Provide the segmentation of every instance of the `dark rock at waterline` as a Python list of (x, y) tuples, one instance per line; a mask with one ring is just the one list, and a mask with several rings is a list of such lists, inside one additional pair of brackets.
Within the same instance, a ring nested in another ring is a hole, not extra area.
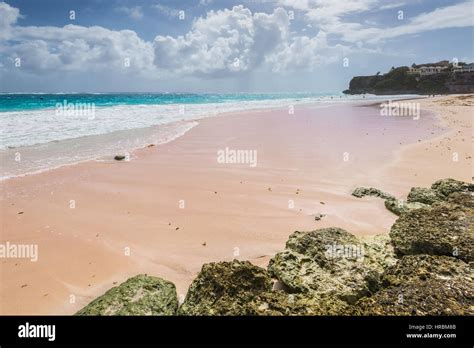
[(155, 277), (144, 275), (138, 275), (129, 279), (118, 286), (111, 289), (90, 303), (85, 307), (76, 313), (76, 315), (92, 315), (96, 316), (127, 315), (137, 315), (141, 316), (152, 315), (175, 315), (178, 308), (178, 302), (175, 285), (168, 281)]
[(117, 155), (113, 158), (118, 161), (122, 161), (122, 160), (126, 159), (126, 156), (124, 155)]
[(447, 202), (438, 202), (433, 205), (411, 211), (401, 215), (391, 228), (390, 235), (396, 252), (400, 255), (420, 254), (445, 255), (456, 257), (468, 262), (474, 260), (472, 253), (474, 249), (474, 196), (469, 193), (458, 192), (449, 196)]
[(353, 196), (360, 198), (367, 196), (371, 196), (378, 197), (385, 199), (394, 199), (394, 197), (393, 196), (378, 189), (370, 187), (371, 188), (361, 187), (357, 187), (352, 193)]
[(243, 262), (236, 260), (230, 262), (223, 262), (204, 264), (201, 271), (191, 285), (189, 289), (184, 302), (179, 310), (179, 314), (184, 315), (337, 315), (349, 312), (347, 304), (335, 298), (325, 297), (316, 299), (293, 294), (288, 294), (282, 291), (272, 289), (272, 281), (268, 272), (264, 269), (253, 265), (247, 261)]
[(360, 299), (353, 308), (355, 315), (474, 315), (474, 286), (472, 273), (468, 264), (455, 258), (444, 256), (418, 255), (403, 256), (404, 257), (392, 267), (385, 272), (382, 278), (382, 289), (372, 296)]
[(330, 296), (338, 298), (351, 304), (361, 297), (370, 294), (378, 289), (380, 278), (385, 269), (396, 261), (393, 249), (387, 236), (378, 236), (372, 240), (362, 241), (341, 228), (326, 228), (308, 232), (294, 232), (287, 241), (285, 250), (277, 254), (270, 261), (268, 268), (271, 275), (275, 277), (288, 288), (291, 292), (304, 294), (307, 298)]

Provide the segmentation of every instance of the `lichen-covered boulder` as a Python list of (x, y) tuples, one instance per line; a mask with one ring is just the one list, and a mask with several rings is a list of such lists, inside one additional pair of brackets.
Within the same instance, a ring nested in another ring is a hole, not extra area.
[(192, 282), (182, 305), (179, 310), (180, 314), (193, 315), (220, 315), (238, 313), (245, 314), (245, 307), (249, 300), (264, 293), (272, 291), (272, 282), (267, 272), (262, 268), (253, 265), (247, 261), (243, 262), (235, 260), (231, 262), (224, 262), (204, 264), (199, 274)]
[(410, 203), (417, 202), (429, 205), (442, 200), (445, 198), (442, 195), (438, 194), (435, 190), (428, 188), (417, 187), (413, 187), (410, 191), (407, 198), (407, 202)]
[(277, 254), (270, 262), (268, 268), (271, 275), (275, 277), (287, 287), (292, 293), (301, 293), (308, 297), (322, 297), (327, 296), (336, 297), (351, 304), (361, 297), (370, 294), (378, 289), (380, 278), (385, 269), (396, 261), (393, 249), (387, 237), (380, 237), (372, 241), (362, 241), (341, 228), (326, 228), (308, 232), (294, 232), (287, 241), (285, 250)]
[[(319, 316), (349, 315), (353, 311), (347, 303), (335, 297), (329, 296), (313, 297), (302, 294), (289, 294), (282, 291), (274, 291), (265, 293), (252, 299), (246, 306), (248, 315), (267, 315), (302, 316), (306, 315)], [(236, 314), (241, 315), (241, 313)]]
[(393, 225), (389, 234), (391, 238), (397, 254), (401, 255), (420, 254), (443, 255), (453, 256), (461, 259), (467, 262), (474, 260), (472, 253), (474, 249), (474, 209), (470, 207), (474, 204), (473, 201), (474, 197), (469, 194), (459, 194), (450, 199), (452, 201), (434, 203), (433, 205), (411, 211), (401, 215)]
[(361, 298), (353, 307), (355, 315), (474, 315), (474, 286), (472, 274), (468, 264), (455, 258), (444, 256), (418, 255), (403, 256), (404, 257), (392, 267), (387, 270), (382, 279), (382, 289), (370, 297)]
[(168, 281), (155, 277), (144, 275), (138, 275), (129, 279), (120, 285), (109, 290), (103, 295), (94, 300), (85, 307), (76, 313), (76, 315), (86, 315), (103, 316), (120, 315), (124, 316), (129, 315), (143, 316), (148, 315), (175, 315), (178, 308), (178, 302), (175, 285)]
[(428, 205), (423, 203), (417, 202), (408, 202), (398, 199), (389, 199), (385, 200), (385, 207), (390, 211), (395, 214), (400, 216), (401, 215), (410, 211), (428, 206)]
[(368, 264), (373, 264), (379, 266), (381, 270), (385, 270), (389, 267), (395, 264), (397, 261), (394, 249), (389, 235), (385, 234), (378, 235), (363, 236), (358, 239), (364, 243), (365, 256), (369, 259), (364, 261)]
[(455, 192), (474, 192), (474, 184), (467, 183), (462, 181), (460, 181), (453, 179), (449, 178), (447, 179), (443, 179), (439, 180), (432, 184), (431, 189), (435, 191), (438, 195), (446, 197)]
[(204, 264), (201, 271), (191, 284), (184, 302), (179, 310), (179, 314), (184, 315), (319, 315), (337, 315), (349, 312), (347, 304), (335, 298), (325, 297), (316, 299), (287, 293), (277, 290), (272, 290), (273, 284), (269, 274), (265, 269), (256, 266), (246, 261), (235, 260), (231, 262), (223, 262)]
[(464, 182), (449, 178), (439, 180), (432, 184), (431, 188), (413, 187), (407, 197), (407, 202), (417, 202), (426, 204), (430, 205), (436, 202), (442, 201), (446, 201), (449, 196), (454, 193), (459, 192), (470, 192), (474, 191), (474, 185)]
[(451, 203), (460, 205), (466, 208), (474, 208), (474, 204), (473, 193), (469, 192), (455, 192), (448, 197), (447, 201)]
[(357, 187), (352, 193), (353, 196), (360, 198), (367, 196), (371, 196), (378, 197), (384, 199), (393, 199), (395, 198), (391, 195), (380, 190), (376, 188)]

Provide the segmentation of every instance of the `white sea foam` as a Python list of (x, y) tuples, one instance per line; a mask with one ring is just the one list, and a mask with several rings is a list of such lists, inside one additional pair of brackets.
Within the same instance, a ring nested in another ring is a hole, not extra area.
[(96, 159), (111, 160), (115, 154), (122, 154), (152, 144), (157, 145), (169, 142), (181, 136), (198, 124), (196, 121), (183, 121), (166, 125), (119, 131), (101, 135), (93, 135), (29, 146), (13, 149), (0, 150), (0, 160), (1, 166), (0, 181), (13, 177), (39, 173), (52, 169)]

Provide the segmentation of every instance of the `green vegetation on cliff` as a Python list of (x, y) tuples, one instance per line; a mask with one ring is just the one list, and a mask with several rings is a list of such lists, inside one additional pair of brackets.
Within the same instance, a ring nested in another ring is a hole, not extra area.
[[(380, 74), (369, 76), (356, 76), (351, 79), (348, 89), (343, 92), (346, 94), (362, 94), (366, 93), (380, 95), (405, 94), (438, 94), (461, 93), (474, 93), (474, 72), (456, 72), (456, 67), (446, 62), (431, 64), (425, 64), (421, 66), (414, 65), (410, 68), (406, 66), (391, 69), (388, 73), (381, 75)], [(437, 73), (416, 73), (422, 69), (435, 65), (439, 64), (444, 68)], [(459, 66), (464, 66), (464, 63), (459, 63)]]

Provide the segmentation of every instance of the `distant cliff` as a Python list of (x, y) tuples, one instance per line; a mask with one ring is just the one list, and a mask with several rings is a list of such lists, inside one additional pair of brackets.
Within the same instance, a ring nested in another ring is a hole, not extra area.
[(362, 94), (366, 93), (380, 95), (403, 94), (439, 94), (462, 93), (474, 93), (474, 71), (466, 72), (455, 72), (453, 67), (449, 66), (440, 72), (426, 75), (414, 73), (415, 65), (411, 68), (404, 66), (405, 67), (392, 68), (392, 70), (384, 75), (360, 76), (353, 77), (349, 84), (349, 88), (343, 92), (346, 94)]

